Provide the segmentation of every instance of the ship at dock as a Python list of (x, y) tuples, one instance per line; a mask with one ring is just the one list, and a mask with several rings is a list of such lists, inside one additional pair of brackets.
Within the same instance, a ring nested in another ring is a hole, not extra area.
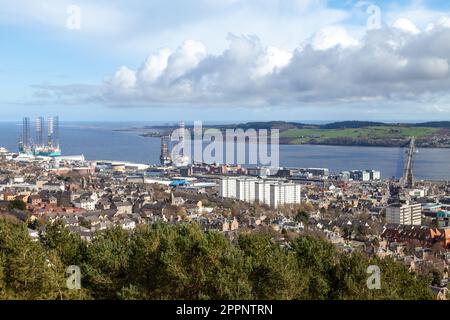
[(36, 156), (54, 157), (61, 156), (61, 150), (59, 140), (59, 118), (56, 116), (47, 118), (47, 141), (44, 140), (44, 118), (40, 117), (36, 118), (35, 127), (35, 133), (34, 138), (31, 134), (31, 129), (30, 118), (27, 117), (23, 118), (23, 123), (22, 134), (19, 140), (19, 153)]

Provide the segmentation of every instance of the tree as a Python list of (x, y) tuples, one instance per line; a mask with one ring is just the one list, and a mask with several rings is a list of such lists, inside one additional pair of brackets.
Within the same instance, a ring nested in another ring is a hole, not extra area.
[(438, 270), (434, 268), (431, 272), (432, 278), (432, 285), (439, 286), (441, 286), (442, 281), (443, 277), (442, 273)]
[(304, 224), (306, 227), (309, 221), (310, 216), (307, 212), (303, 210), (299, 210), (297, 213), (296, 217), (295, 215), (295, 220), (300, 223), (300, 222)]
[(434, 299), (430, 289), (431, 281), (429, 278), (417, 275), (413, 273), (409, 272), (408, 268), (402, 264), (397, 262), (391, 258), (381, 259), (377, 257), (370, 260), (370, 264), (379, 266), (381, 271), (381, 290), (377, 291), (376, 299), (401, 300), (415, 300)]
[(65, 267), (72, 265), (80, 265), (85, 258), (87, 247), (86, 243), (81, 238), (78, 234), (72, 233), (70, 232), (63, 221), (57, 220), (56, 222), (47, 225), (45, 232), (40, 235), (41, 240), (46, 250), (50, 251), (55, 250)]
[(25, 211), (27, 208), (27, 206), (25, 202), (21, 200), (18, 199), (10, 201), (9, 206), (9, 210), (12, 210), (17, 209), (23, 211)]
[(247, 265), (242, 253), (220, 234), (212, 232), (203, 232), (197, 224), (180, 224), (173, 226), (159, 223), (152, 226), (147, 226), (137, 232), (132, 239), (132, 251), (130, 259), (131, 263), (130, 267), (131, 283), (148, 298), (161, 299), (245, 299), (251, 298), (251, 290), (246, 274)]
[(41, 221), (40, 220), (36, 218), (37, 219), (30, 220), (32, 219), (28, 219), (28, 228), (32, 229), (33, 230), (38, 230), (42, 225)]
[(238, 240), (239, 247), (250, 261), (251, 267), (248, 275), (253, 287), (253, 299), (295, 299), (304, 296), (307, 286), (305, 279), (298, 269), (295, 254), (290, 250), (280, 247), (280, 245), (273, 242), (267, 235), (259, 234), (246, 234), (240, 236)]
[(311, 299), (325, 299), (331, 294), (334, 277), (338, 260), (338, 256), (336, 251), (332, 244), (323, 239), (319, 239), (309, 235), (300, 237), (293, 241), (291, 245), (293, 251), (296, 257), (296, 260), (301, 273), (305, 274), (308, 279), (309, 284), (306, 298)]
[(348, 241), (352, 240), (352, 236), (354, 229), (353, 225), (345, 225), (343, 228), (343, 237)]
[(91, 243), (87, 248), (86, 253), (86, 258), (82, 265), (83, 280), (87, 288), (91, 290), (94, 297), (98, 299), (116, 299), (118, 293), (127, 282), (130, 248), (129, 236), (127, 232), (118, 226), (103, 233), (97, 233)]
[(90, 229), (91, 229), (91, 222), (89, 220), (82, 218), (81, 218), (79, 222), (80, 226)]
[(358, 224), (355, 231), (356, 233), (356, 237), (359, 239), (363, 240), (367, 237), (368, 233), (368, 232), (367, 228), (363, 225), (362, 224)]
[[(403, 265), (390, 258), (381, 259), (377, 257), (369, 259), (362, 253), (340, 253), (328, 240), (309, 235), (301, 236), (287, 244), (280, 244), (266, 233), (242, 233), (234, 243), (218, 232), (204, 232), (198, 224), (184, 223), (175, 224), (158, 223), (141, 227), (131, 234), (120, 228), (115, 228), (96, 234), (89, 245), (73, 234), (61, 223), (50, 224), (38, 243), (29, 237), (25, 223), (15, 220), (0, 219), (0, 299), (186, 299), (190, 300), (205, 299), (386, 299), (394, 300), (405, 299), (433, 299), (430, 287), (434, 277), (434, 283), (440, 282), (440, 275), (431, 271), (422, 276), (412, 273)], [(82, 274), (82, 290), (69, 290), (66, 285), (66, 267), (70, 264), (80, 265)], [(381, 289), (370, 291), (366, 282), (369, 276), (366, 268), (371, 265), (379, 266)]]
[(373, 299), (377, 290), (369, 289), (366, 282), (370, 275), (366, 273), (370, 262), (360, 253), (347, 254), (343, 253), (339, 255), (339, 262), (336, 266), (333, 288), (330, 294), (330, 299), (340, 299), (347, 300), (351, 299), (356, 300), (362, 300)]
[[(0, 219), (0, 297), (3, 299), (68, 299), (73, 298), (75, 293), (70, 291), (65, 285), (65, 276), (64, 269), (57, 255), (46, 253), (39, 242), (33, 242), (29, 236), (26, 227), (25, 223), (16, 223)], [(82, 298), (78, 295), (82, 292), (77, 292), (77, 298)]]

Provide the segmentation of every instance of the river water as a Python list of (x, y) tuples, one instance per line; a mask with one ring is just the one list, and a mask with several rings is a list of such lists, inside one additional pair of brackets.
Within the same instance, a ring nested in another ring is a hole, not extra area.
[[(122, 128), (139, 127), (150, 123), (62, 123), (60, 131), (62, 151), (64, 155), (70, 155), (83, 154), (87, 159), (98, 160), (114, 160), (144, 163), (159, 163), (160, 138), (142, 138), (137, 131), (127, 132), (113, 130)], [(380, 170), (383, 177), (400, 177), (403, 172), (403, 166), (405, 159), (405, 148), (337, 146), (290, 145), (280, 145), (280, 165), (287, 167), (321, 167), (328, 168), (333, 172), (357, 169), (373, 169)], [(415, 159), (414, 168), (414, 174), (418, 179), (450, 180), (450, 149), (420, 149)], [(2, 122), (0, 126), (0, 145), (12, 151), (17, 151), (17, 143), (21, 130), (20, 123)]]

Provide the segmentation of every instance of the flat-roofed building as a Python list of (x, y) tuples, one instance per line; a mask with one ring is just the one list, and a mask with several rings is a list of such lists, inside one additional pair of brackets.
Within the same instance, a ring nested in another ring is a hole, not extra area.
[(219, 196), (223, 197), (224, 198), (236, 198), (237, 192), (236, 193), (237, 178), (233, 177), (225, 177), (219, 180)]
[(223, 177), (219, 183), (219, 196), (226, 198), (232, 198), (249, 203), (253, 203), (256, 201), (274, 208), (285, 205), (296, 204), (301, 204), (301, 186), (295, 183), (282, 181), (251, 178), (237, 178)]
[(294, 204), (301, 204), (301, 187), (299, 184), (291, 183), (283, 183), (277, 182), (279, 183), (273, 183), (269, 184), (270, 192), (270, 197), (268, 202), (265, 203), (274, 208), (278, 208), (280, 206)]
[(421, 214), (422, 216), (421, 204), (395, 204), (386, 208), (386, 222), (389, 223), (405, 225), (421, 225)]
[(255, 193), (256, 187), (255, 185), (257, 181), (258, 183), (258, 179), (252, 178), (246, 178), (242, 179), (237, 179), (236, 182), (236, 198), (241, 201), (252, 203), (255, 201)]

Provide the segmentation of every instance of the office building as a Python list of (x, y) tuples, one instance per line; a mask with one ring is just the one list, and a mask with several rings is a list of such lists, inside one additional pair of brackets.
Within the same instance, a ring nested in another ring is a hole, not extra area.
[(252, 176), (261, 177), (265, 177), (271, 175), (271, 171), (270, 168), (258, 167), (254, 168), (248, 168), (247, 171), (248, 175)]
[(380, 171), (372, 170), (354, 170), (350, 172), (350, 178), (356, 181), (360, 181), (364, 182), (371, 181), (377, 181), (381, 179), (381, 175)]
[(298, 170), (300, 174), (309, 175), (312, 177), (328, 177), (330, 173), (328, 168), (302, 168)]
[(278, 177), (285, 178), (292, 177), (293, 173), (293, 170), (291, 169), (280, 168), (277, 172), (276, 175)]
[(374, 181), (378, 181), (381, 180), (381, 172), (376, 170), (368, 170), (370, 174), (370, 180)]
[(345, 181), (349, 181), (351, 179), (351, 175), (350, 171), (342, 171), (339, 176), (340, 180)]
[(361, 181), (363, 182), (370, 181), (370, 173), (366, 171), (360, 170), (354, 170), (350, 172), (350, 178), (356, 181)]

